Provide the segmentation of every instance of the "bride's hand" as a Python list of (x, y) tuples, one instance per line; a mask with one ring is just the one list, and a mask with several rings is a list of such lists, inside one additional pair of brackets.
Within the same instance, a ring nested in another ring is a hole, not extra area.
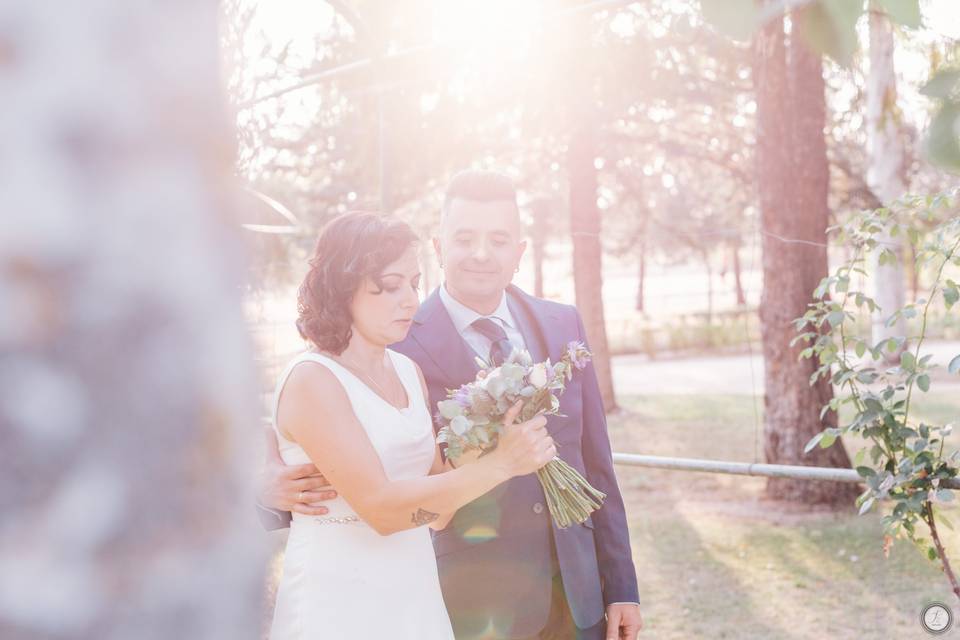
[(496, 449), (484, 458), (499, 466), (511, 477), (533, 473), (545, 465), (556, 456), (556, 447), (546, 428), (546, 419), (541, 413), (524, 422), (514, 423), (523, 406), (523, 401), (518, 401), (507, 412), (504, 417), (504, 426), (501, 432)]

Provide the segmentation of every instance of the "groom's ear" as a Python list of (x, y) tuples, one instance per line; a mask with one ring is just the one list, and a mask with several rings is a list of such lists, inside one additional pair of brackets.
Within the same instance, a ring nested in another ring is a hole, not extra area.
[(523, 256), (528, 245), (527, 240), (521, 240), (518, 244), (518, 262)]
[(442, 268), (443, 263), (441, 246), (440, 241), (438, 237), (434, 236), (431, 240), (436, 256)]

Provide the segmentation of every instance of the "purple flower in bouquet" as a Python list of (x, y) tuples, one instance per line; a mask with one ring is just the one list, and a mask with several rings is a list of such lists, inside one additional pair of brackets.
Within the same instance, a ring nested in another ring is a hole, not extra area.
[(461, 407), (466, 408), (470, 406), (471, 402), (470, 393), (468, 389), (462, 387), (456, 391), (453, 398)]
[(576, 341), (572, 341), (568, 343), (565, 353), (565, 356), (577, 370), (583, 370), (591, 359), (591, 355), (582, 342)]
[[(474, 381), (448, 392), (448, 398), (438, 403), (437, 421), (442, 425), (437, 442), (446, 443), (446, 456), (454, 461), (467, 453), (482, 454), (496, 447), (506, 411), (520, 399), (524, 402), (518, 421), (528, 420), (538, 413), (559, 415), (559, 398), (575, 370), (582, 370), (590, 360), (591, 354), (581, 342), (570, 342), (557, 363), (549, 361), (534, 363), (528, 351), (514, 349), (501, 366), (493, 367), (481, 362), (481, 370)], [(605, 495), (591, 486), (578, 471), (559, 458), (555, 458), (537, 472), (545, 493), (548, 506), (556, 524), (563, 529), (573, 522), (582, 522), (601, 505)]]

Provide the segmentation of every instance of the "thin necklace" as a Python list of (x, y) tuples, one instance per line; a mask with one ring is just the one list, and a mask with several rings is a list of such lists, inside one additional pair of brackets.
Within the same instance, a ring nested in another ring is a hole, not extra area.
[(390, 397), (380, 385), (368, 374), (358, 367), (352, 359), (347, 359), (340, 353), (339, 358), (350, 365), (350, 369), (359, 373), (371, 382), (377, 388), (384, 399), (391, 404), (393, 404), (388, 398)]

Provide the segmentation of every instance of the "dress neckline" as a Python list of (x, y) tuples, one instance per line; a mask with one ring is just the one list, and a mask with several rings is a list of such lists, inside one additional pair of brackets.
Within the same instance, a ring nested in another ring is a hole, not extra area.
[(406, 398), (406, 407), (398, 407), (385, 398), (358, 375), (350, 369), (328, 355), (311, 350), (307, 353), (314, 355), (319, 356), (331, 361), (351, 376), (359, 383), (384, 404), (401, 414), (408, 412), (413, 409), (413, 401), (412, 396), (396, 363), (393, 353), (390, 349), (384, 349), (388, 354), (392, 367), (404, 391)]

